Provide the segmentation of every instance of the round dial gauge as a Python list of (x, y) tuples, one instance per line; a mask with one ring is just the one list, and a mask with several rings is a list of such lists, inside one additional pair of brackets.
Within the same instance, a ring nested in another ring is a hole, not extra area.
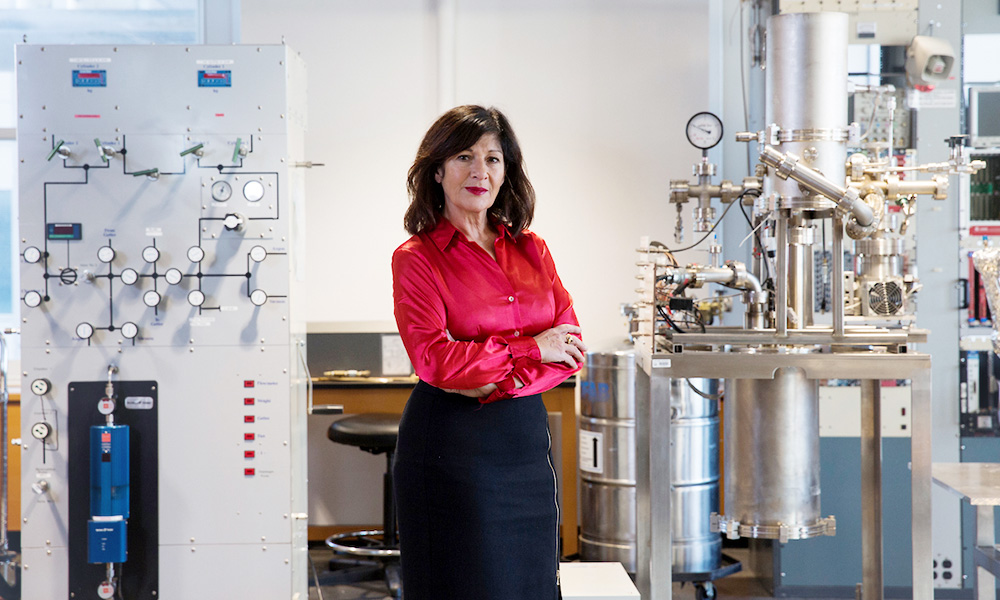
[(131, 285), (135, 284), (138, 280), (138, 273), (134, 269), (128, 268), (122, 271), (120, 275), (122, 282), (126, 285)]
[(199, 246), (193, 246), (188, 249), (187, 254), (188, 259), (192, 262), (198, 263), (202, 261), (205, 257), (205, 253), (203, 249)]
[(76, 326), (76, 335), (81, 339), (89, 339), (94, 333), (94, 327), (90, 323), (82, 322)]
[(251, 248), (249, 255), (251, 259), (255, 262), (261, 262), (265, 259), (267, 255), (267, 250), (263, 247), (258, 245)]
[(262, 183), (258, 181), (250, 181), (244, 185), (243, 193), (247, 201), (252, 202), (256, 202), (262, 199), (265, 191)]
[(138, 332), (138, 327), (135, 323), (131, 322), (126, 322), (121, 325), (120, 330), (123, 337), (127, 339), (133, 339), (137, 336)]
[(25, 261), (30, 264), (36, 263), (40, 260), (42, 255), (40, 250), (37, 247), (31, 246), (25, 249), (23, 253), (23, 257)]
[(183, 278), (183, 276), (180, 270), (175, 268), (171, 268), (165, 272), (164, 276), (168, 284), (175, 285), (181, 282)]
[(142, 252), (142, 259), (148, 263), (153, 263), (157, 261), (160, 256), (160, 252), (155, 246), (149, 246), (144, 248)]
[(250, 294), (250, 299), (253, 304), (257, 306), (261, 306), (267, 302), (268, 297), (266, 293), (260, 289), (256, 289)]
[(699, 149), (706, 150), (715, 146), (721, 141), (723, 134), (723, 126), (721, 120), (714, 114), (710, 112), (700, 112), (691, 117), (686, 126), (686, 133), (688, 141), (694, 146)]
[(43, 440), (47, 438), (51, 433), (51, 426), (47, 423), (43, 422), (39, 422), (34, 424), (31, 428), (31, 433), (34, 438), (39, 440)]
[(51, 385), (50, 381), (44, 378), (40, 378), (32, 381), (30, 388), (32, 392), (36, 395), (41, 396), (47, 394), (51, 389)]
[(220, 202), (228, 201), (232, 195), (232, 189), (230, 184), (225, 181), (218, 181), (213, 184), (211, 190), (213, 200)]
[(150, 307), (154, 307), (159, 304), (161, 300), (161, 296), (158, 292), (150, 290), (146, 292), (143, 296), (143, 303)]
[(97, 256), (100, 261), (104, 263), (110, 263), (114, 259), (116, 254), (114, 249), (110, 246), (101, 246), (97, 252)]
[(36, 291), (32, 290), (27, 292), (23, 298), (24, 304), (30, 308), (34, 308), (39, 306), (42, 301), (42, 297), (40, 293)]
[(100, 413), (106, 415), (110, 414), (114, 411), (115, 407), (115, 401), (111, 398), (105, 397), (100, 400), (98, 404), (98, 409)]
[(205, 297), (204, 293), (199, 290), (193, 290), (188, 294), (187, 299), (192, 306), (199, 307), (205, 302)]

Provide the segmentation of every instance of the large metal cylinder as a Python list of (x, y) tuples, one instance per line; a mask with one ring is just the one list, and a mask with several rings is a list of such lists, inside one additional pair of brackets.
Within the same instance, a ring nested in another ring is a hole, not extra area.
[[(635, 424), (635, 357), (631, 349), (608, 353), (592, 352), (587, 354), (586, 367), (582, 373), (579, 427), (579, 462), (581, 518), (580, 553), (584, 560), (621, 562), (629, 572), (636, 573), (636, 521)], [(673, 572), (677, 573), (708, 572), (718, 567), (721, 559), (721, 537), (711, 530), (711, 513), (719, 510), (719, 461), (718, 380), (679, 379), (671, 381), (672, 489)]]
[(818, 381), (806, 379), (804, 370), (795, 367), (777, 368), (773, 379), (726, 379), (725, 432), (725, 519), (737, 523), (740, 536), (758, 538), (803, 539), (829, 533), (827, 520), (820, 515), (820, 478)]
[[(794, 154), (805, 164), (819, 171), (841, 186), (846, 181), (847, 103), (847, 63), (848, 15), (843, 13), (823, 12), (819, 13), (792, 13), (772, 16), (768, 19), (766, 88), (768, 92), (765, 107), (766, 123), (778, 125), (779, 150)], [(831, 208), (830, 202), (811, 197), (803, 192), (795, 181), (779, 179), (773, 171), (764, 181), (765, 196), (774, 192), (781, 195), (780, 207), (815, 209)]]

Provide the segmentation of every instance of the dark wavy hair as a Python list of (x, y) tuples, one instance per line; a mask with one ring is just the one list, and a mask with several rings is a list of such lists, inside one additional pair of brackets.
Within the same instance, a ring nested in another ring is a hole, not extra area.
[(524, 170), (521, 149), (507, 118), (497, 108), (472, 105), (464, 105), (452, 109), (444, 114), (430, 127), (421, 143), (414, 161), (408, 172), (407, 185), (410, 201), (404, 217), (404, 228), (412, 235), (435, 225), (443, 213), (445, 199), (442, 185), (435, 180), (435, 174), (447, 159), (470, 148), (484, 135), (490, 133), (496, 134), (500, 142), (505, 166), (505, 179), (494, 203), (487, 213), (490, 219), (505, 224), (516, 237), (532, 222), (535, 202), (534, 190)]

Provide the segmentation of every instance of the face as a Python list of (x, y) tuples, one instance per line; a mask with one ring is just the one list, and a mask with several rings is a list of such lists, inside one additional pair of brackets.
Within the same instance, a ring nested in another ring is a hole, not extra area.
[(436, 181), (442, 185), (445, 198), (445, 218), (459, 218), (472, 214), (482, 214), (492, 206), (504, 181), (505, 167), (502, 151), (498, 137), (494, 134), (485, 134), (471, 147), (445, 160), (435, 175)]

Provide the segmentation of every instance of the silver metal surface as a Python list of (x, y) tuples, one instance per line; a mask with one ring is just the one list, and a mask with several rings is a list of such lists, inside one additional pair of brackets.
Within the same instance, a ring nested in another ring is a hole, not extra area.
[(861, 466), (862, 514), (862, 555), (863, 577), (862, 600), (881, 600), (883, 596), (883, 551), (882, 528), (882, 467), (880, 382), (873, 380), (864, 380), (861, 384)]
[[(768, 18), (766, 86), (765, 122), (777, 124), (781, 131), (847, 131), (847, 59), (848, 17), (845, 13), (824, 12), (776, 15)], [(843, 182), (846, 176), (845, 160), (845, 141), (834, 135), (828, 140), (791, 141), (798, 136), (787, 134), (791, 139), (781, 142), (782, 150), (803, 157), (809, 148), (816, 148), (817, 156), (808, 165), (821, 172), (832, 181)], [(794, 181), (783, 181), (772, 175), (765, 179), (765, 195), (776, 191), (784, 200), (809, 206), (810, 201)]]
[(776, 370), (773, 379), (726, 379), (727, 401), (725, 416), (725, 517), (745, 527), (783, 527), (788, 529), (788, 539), (797, 539), (808, 534), (823, 518), (820, 512), (819, 455), (819, 409), (817, 380), (807, 379), (802, 368), (784, 367)]

